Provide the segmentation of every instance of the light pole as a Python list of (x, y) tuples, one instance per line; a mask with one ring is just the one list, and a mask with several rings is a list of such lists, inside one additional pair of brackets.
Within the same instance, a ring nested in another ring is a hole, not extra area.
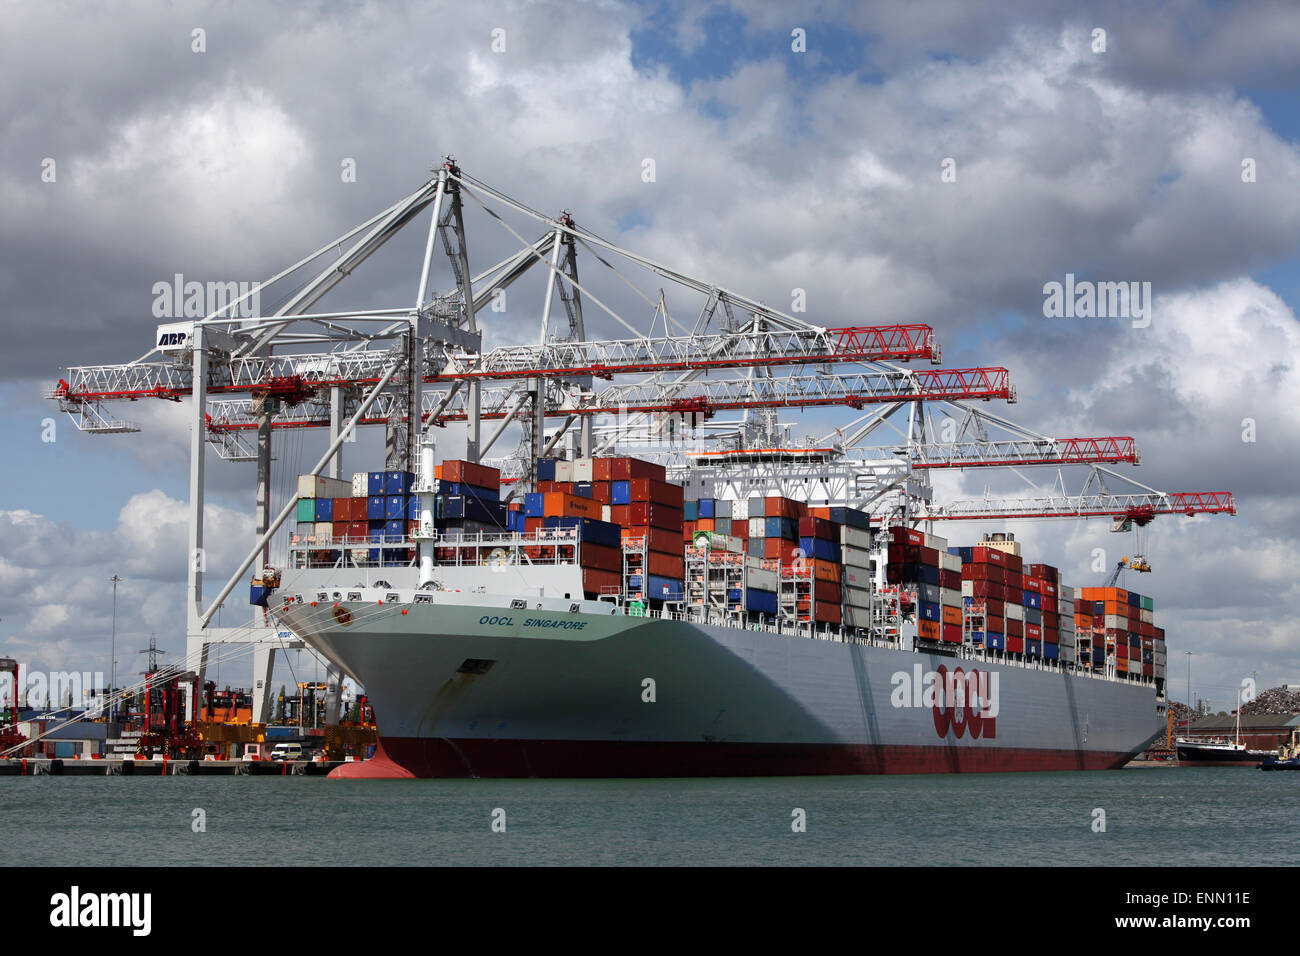
[[(1190, 687), (1191, 667), (1191, 661), (1192, 651), (1184, 651), (1187, 658), (1187, 705), (1190, 711), (1192, 706), (1191, 701)], [(1190, 733), (1190, 727), (1191, 719), (1189, 714), (1188, 723), (1188, 729)]]
[(123, 579), (116, 573), (109, 579), (113, 586), (112, 627), (109, 690), (109, 724), (114, 723), (115, 709), (113, 694), (115, 681), (115, 664), (116, 602), (117, 586)]

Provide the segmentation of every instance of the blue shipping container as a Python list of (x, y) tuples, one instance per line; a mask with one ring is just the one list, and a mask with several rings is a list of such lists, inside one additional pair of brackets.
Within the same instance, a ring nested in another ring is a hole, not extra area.
[(765, 536), (769, 538), (778, 538), (793, 540), (797, 537), (797, 526), (793, 519), (777, 516), (765, 518)]
[(683, 584), (681, 580), (650, 574), (644, 591), (647, 599), (656, 600), (667, 600), (678, 601), (683, 599)]
[(584, 497), (589, 499), (593, 497), (593, 484), (591, 481), (573, 482), (573, 494), (577, 496)]
[(552, 516), (544, 518), (544, 528), (576, 528), (578, 540), (615, 548), (621, 548), (621, 525), (585, 517), (575, 516)]
[(710, 498), (704, 498), (697, 501), (698, 508), (697, 512), (700, 519), (706, 519), (715, 517), (714, 508), (714, 500)]
[(385, 509), (384, 516), (386, 520), (393, 520), (405, 518), (408, 512), (407, 497), (404, 495), (392, 495), (385, 498)]
[(413, 486), (414, 480), (413, 473), (406, 471), (390, 471), (385, 473), (384, 494), (389, 495), (407, 495)]
[(403, 519), (393, 519), (385, 522), (384, 529), (384, 535), (390, 540), (395, 539), (399, 540), (405, 537), (406, 527), (406, 521)]
[(746, 591), (746, 607), (748, 611), (775, 616), (777, 610), (777, 593), (750, 588)]
[(540, 493), (525, 493), (525, 506), (524, 513), (526, 517), (543, 517), (544, 513), (544, 494)]
[(1041, 610), (1042, 605), (1040, 593), (1028, 591), (1022, 591), (1022, 603), (1024, 607), (1037, 609)]
[(1005, 640), (1003, 634), (994, 632), (986, 632), (985, 638), (987, 648), (992, 649), (1005, 650)]
[(555, 480), (555, 465), (556, 459), (552, 458), (539, 458), (537, 461), (537, 476), (538, 480), (551, 481)]
[(1043, 656), (1047, 659), (1055, 660), (1059, 658), (1059, 646), (1056, 644), (1048, 643), (1044, 643), (1043, 648)]
[(385, 495), (385, 472), (367, 472), (367, 492), (369, 496)]
[(318, 522), (330, 522), (333, 520), (332, 511), (333, 499), (327, 498), (317, 498), (315, 501), (315, 520)]
[(372, 521), (385, 519), (386, 505), (385, 497), (381, 494), (368, 497), (367, 502), (367, 519)]
[(841, 545), (837, 542), (811, 537), (802, 537), (799, 545), (806, 555), (818, 559), (830, 561), (836, 563), (841, 563)]
[(1025, 641), (1025, 652), (1027, 656), (1038, 657), (1042, 657), (1042, 642), (1038, 639), (1031, 639), (1027, 638)]
[(830, 518), (832, 522), (841, 524), (861, 530), (870, 530), (870, 520), (869, 515), (856, 509), (841, 507), (834, 507), (829, 509)]
[[(698, 520), (698, 501), (692, 500), (685, 500), (683, 503), (684, 521), (694, 521)], [(616, 500), (615, 503), (623, 503)]]
[(922, 601), (918, 603), (918, 612), (920, 619), (929, 621), (938, 622), (941, 618), (941, 614), (940, 605)]

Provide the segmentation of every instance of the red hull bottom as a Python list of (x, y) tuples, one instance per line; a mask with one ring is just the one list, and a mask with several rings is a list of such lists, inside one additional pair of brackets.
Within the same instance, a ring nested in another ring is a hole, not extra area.
[(373, 759), (345, 764), (330, 772), (330, 777), (346, 779), (700, 777), (879, 774), (898, 773), (1008, 772), (1116, 769), (1132, 757), (1130, 753), (996, 747), (817, 745), (719, 743), (456, 739), (385, 737), (381, 739)]

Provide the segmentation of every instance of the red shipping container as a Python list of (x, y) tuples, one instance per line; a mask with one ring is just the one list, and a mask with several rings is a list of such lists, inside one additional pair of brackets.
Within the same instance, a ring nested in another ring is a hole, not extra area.
[(1009, 633), (1005, 638), (1007, 651), (1011, 653), (1024, 653), (1024, 638), (1021, 636), (1011, 636)]
[(645, 525), (676, 530), (684, 527), (684, 514), (682, 508), (674, 508), (661, 504), (646, 502), (633, 502), (628, 508), (626, 525)]
[[(1004, 583), (1009, 592), (1013, 590), (1026, 590), (1023, 586), (1023, 577), (1020, 572), (1007, 569), (1004, 573)], [(1008, 594), (1008, 600), (1010, 600), (1010, 594)]]
[(611, 505), (610, 518), (611, 522), (625, 527), (638, 526), (637, 523), (631, 521), (630, 514), (630, 506), (626, 505)]
[(841, 589), (838, 581), (815, 580), (814, 585), (814, 598), (819, 601), (834, 602), (838, 603), (841, 599)]
[(955, 590), (960, 590), (962, 582), (961, 572), (952, 570), (940, 570), (940, 587)]
[(605, 481), (595, 481), (591, 483), (592, 499), (605, 504), (611, 504), (611, 482)]
[(1024, 636), (1024, 621), (1007, 618), (1005, 622), (1006, 629), (1005, 633), (1008, 637), (1013, 636), (1020, 637)]
[(801, 502), (778, 496), (774, 497), (770, 496), (765, 499), (766, 516), (778, 516), (797, 519), (806, 515), (806, 506)]
[(978, 564), (992, 564), (1005, 567), (1007, 564), (1007, 554), (999, 549), (977, 546), (972, 549), (972, 562)]
[(664, 481), (666, 477), (665, 467), (657, 463), (633, 458), (622, 457), (610, 459), (610, 480), (631, 480), (635, 478), (650, 478), (660, 481)]
[(1043, 594), (1042, 597), (1042, 610), (1046, 613), (1049, 611), (1056, 612), (1058, 607), (1056, 598)]
[(894, 543), (905, 544), (924, 545), (924, 533), (917, 530), (911, 529), (904, 526), (890, 526), (889, 531), (890, 541)]
[(1038, 579), (1030, 577), (1023, 578), (1022, 590), (1029, 592), (1041, 594), (1042, 584)]
[(598, 482), (608, 482), (612, 480), (611, 468), (613, 459), (606, 457), (593, 458), (592, 466), (593, 474), (592, 480)]
[(767, 559), (778, 559), (783, 560), (787, 563), (792, 560), (790, 543), (782, 539), (774, 538), (764, 538), (764, 553), (763, 557)]
[[(369, 526), (366, 520), (348, 522), (346, 526), (346, 533), (347, 537), (360, 540), (364, 540), (368, 538)], [(418, 522), (411, 523), (418, 525)]]
[(1001, 634), (1005, 634), (1005, 620), (1003, 616), (990, 613), (985, 616), (985, 629), (994, 633)]
[(1042, 640), (1042, 630), (1040, 625), (1026, 623), (1024, 626), (1024, 635), (1027, 639), (1034, 640)]
[(1057, 628), (1044, 626), (1042, 629), (1042, 638), (1044, 643), (1055, 644), (1059, 644), (1059, 632)]
[(1045, 598), (1050, 597), (1054, 602), (1057, 595), (1056, 585), (1052, 582), (1048, 580), (1040, 578), (1042, 586), (1041, 592)]
[(941, 631), (942, 640), (947, 643), (960, 644), (963, 639), (963, 632), (961, 624), (942, 624)]
[(1048, 627), (1057, 628), (1059, 621), (1059, 616), (1055, 613), (1042, 610), (1042, 625), (1045, 629)]
[(1005, 613), (1005, 603), (1002, 599), (989, 596), (985, 601), (987, 614), (1001, 618)]
[(581, 567), (597, 569), (621, 573), (622, 569), (622, 549), (587, 542), (583, 542), (580, 547), (579, 562)]
[(682, 538), (685, 543), (692, 543), (694, 534), (697, 529), (695, 521), (683, 522)]
[(1017, 555), (1009, 553), (1005, 555), (1005, 567), (1010, 571), (1023, 572), (1023, 559)]
[(679, 534), (675, 531), (659, 528), (640, 526), (636, 526), (628, 528), (624, 528), (621, 533), (623, 540), (636, 539), (644, 539), (647, 550), (670, 554), (682, 555), (683, 540)]
[(544, 518), (540, 517), (525, 517), (525, 533), (534, 533), (543, 529), (544, 525)]
[(838, 601), (834, 602), (814, 601), (813, 608), (813, 617), (816, 622), (834, 624), (840, 624), (842, 620), (841, 607)]
[(582, 568), (583, 589), (586, 594), (594, 597), (604, 593), (617, 593), (622, 590), (622, 578), (621, 573), (593, 568)]
[(634, 502), (650, 502), (662, 504), (676, 508), (682, 508), (684, 499), (682, 486), (665, 481), (645, 478), (629, 480), (629, 501)]
[(462, 460), (443, 460), (436, 470), (436, 477), (446, 481), (464, 483), (479, 488), (498, 489), (500, 485), (500, 473), (498, 469)]
[(822, 518), (811, 516), (807, 516), (799, 519), (798, 526), (799, 537), (811, 537), (825, 540), (838, 541), (839, 537), (838, 525)]
[(1142, 672), (1143, 676), (1154, 676), (1154, 663), (1142, 663)]
[(646, 563), (650, 574), (682, 580), (684, 574), (684, 558), (681, 553), (675, 554), (655, 552), (651, 551), (646, 554)]

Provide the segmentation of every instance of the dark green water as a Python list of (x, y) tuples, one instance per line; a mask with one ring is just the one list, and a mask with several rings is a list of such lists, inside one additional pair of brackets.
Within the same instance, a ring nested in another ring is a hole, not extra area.
[[(1, 777), (0, 862), (6, 866), (234, 865), (761, 864), (938, 865), (1300, 865), (1300, 842), (1292, 837), (1300, 812), (1300, 774), (1189, 768), (1036, 774), (677, 780), (544, 781), (343, 781), (297, 777)], [(806, 810), (807, 832), (792, 832), (792, 809)], [(1094, 807), (1106, 812), (1106, 833), (1092, 832)], [(206, 832), (192, 832), (193, 809), (206, 812)], [(506, 832), (492, 832), (492, 813), (505, 810)]]

